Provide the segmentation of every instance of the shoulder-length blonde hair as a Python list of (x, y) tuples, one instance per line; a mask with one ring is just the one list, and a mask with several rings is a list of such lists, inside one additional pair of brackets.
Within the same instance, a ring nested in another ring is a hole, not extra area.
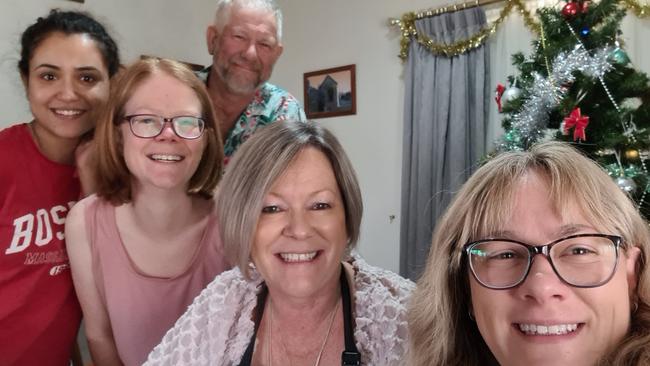
[(348, 238), (348, 249), (356, 245), (359, 235), (363, 209), (361, 195), (355, 172), (350, 161), (335, 136), (326, 129), (313, 122), (306, 123), (289, 121), (277, 121), (261, 129), (241, 146), (229, 164), (216, 196), (217, 212), (226, 255), (230, 262), (238, 265), (244, 275), (249, 278), (249, 266), (252, 243), (263, 204), (263, 199), (274, 183), (303, 149), (310, 147), (320, 150), (327, 158), (331, 165), (342, 196), (345, 212), (346, 229)]
[(112, 83), (109, 100), (96, 126), (95, 136), (97, 163), (95, 175), (97, 182), (97, 195), (116, 204), (126, 203), (132, 201), (132, 176), (126, 165), (123, 153), (123, 142), (120, 126), (124, 121), (124, 108), (136, 89), (146, 80), (158, 73), (163, 73), (177, 79), (194, 91), (201, 105), (201, 113), (205, 123), (204, 137), (207, 141), (200, 162), (188, 185), (187, 194), (198, 195), (207, 198), (212, 197), (215, 188), (221, 177), (223, 161), (223, 148), (217, 121), (209, 95), (204, 85), (187, 66), (179, 62), (167, 59), (149, 58), (137, 61), (118, 74), (116, 80)]
[(555, 142), (538, 144), (527, 152), (508, 152), (496, 157), (477, 170), (457, 194), (435, 229), (425, 270), (417, 284), (408, 314), (411, 347), (409, 365), (416, 366), (433, 365), (499, 365), (483, 340), (475, 323), (468, 317), (471, 303), (467, 265), (462, 252), (463, 245), (503, 228), (513, 209), (513, 196), (523, 176), (533, 170), (548, 180), (552, 205), (562, 215), (570, 204), (576, 204), (589, 222), (607, 232), (619, 234), (623, 239), (623, 248), (640, 247), (641, 253), (637, 268), (638, 280), (636, 292), (631, 295), (631, 301), (638, 303), (638, 310), (631, 315), (631, 331), (611, 355), (606, 355), (602, 362), (608, 365), (640, 365), (650, 357), (650, 280), (646, 266), (650, 234), (647, 223), (643, 220), (633, 203), (597, 164), (566, 144)]

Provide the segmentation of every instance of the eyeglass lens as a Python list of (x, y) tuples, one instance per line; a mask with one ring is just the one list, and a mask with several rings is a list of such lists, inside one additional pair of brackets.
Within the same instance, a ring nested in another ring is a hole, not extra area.
[[(134, 134), (135, 135), (142, 138), (149, 138), (157, 136), (162, 132), (165, 124), (165, 119), (162, 117), (154, 115), (136, 115), (127, 117), (130, 123), (131, 129)], [(204, 124), (203, 120), (197, 117), (189, 116), (179, 116), (171, 119), (172, 128), (179, 137), (187, 139), (194, 139), (200, 137), (204, 129)]]
[[(582, 287), (592, 287), (601, 285), (608, 281), (616, 267), (617, 255), (615, 243), (610, 238), (602, 236), (581, 236), (564, 239), (550, 246), (549, 256), (556, 273), (566, 282), (572, 285)], [(528, 246), (520, 243), (503, 240), (491, 240), (476, 243), (470, 246), (468, 251), (471, 269), (477, 280), (487, 287), (494, 288), (507, 288), (516, 286), (523, 281), (530, 267), (533, 257)]]

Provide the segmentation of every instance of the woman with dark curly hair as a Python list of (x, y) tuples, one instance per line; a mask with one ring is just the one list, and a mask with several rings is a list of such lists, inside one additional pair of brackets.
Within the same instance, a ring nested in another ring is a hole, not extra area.
[(21, 52), (18, 67), (33, 117), (31, 122), (14, 125), (0, 132), (0, 237), (0, 365), (67, 365), (80, 321), (81, 313), (73, 287), (65, 248), (63, 228), (68, 210), (80, 196), (81, 189), (75, 166), (75, 152), (83, 136), (93, 129), (97, 111), (102, 108), (108, 97), (110, 79), (119, 69), (119, 57), (116, 44), (103, 26), (89, 15), (81, 12), (52, 10), (47, 16), (39, 18), (24, 31), (21, 38)]

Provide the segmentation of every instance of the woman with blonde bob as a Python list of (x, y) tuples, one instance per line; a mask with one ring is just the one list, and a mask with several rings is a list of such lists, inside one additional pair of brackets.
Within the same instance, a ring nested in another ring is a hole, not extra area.
[(196, 300), (150, 355), (146, 365), (359, 365), (402, 365), (406, 342), (406, 301), (413, 287), (411, 282), (393, 273), (370, 266), (356, 255), (349, 254), (359, 237), (362, 209), (361, 195), (353, 168), (337, 139), (328, 131), (314, 123), (276, 121), (258, 132), (242, 146), (231, 162), (217, 193), (217, 204), (223, 240), (229, 260), (239, 266), (218, 276)]
[(568, 145), (556, 142), (539, 144), (527, 152), (510, 152), (497, 156), (479, 169), (460, 190), (435, 230), (426, 268), (418, 282), (408, 314), (411, 343), (409, 365), (646, 365), (650, 363), (650, 331), (649, 280), (646, 266), (650, 236), (647, 225), (633, 203), (598, 165)]
[(221, 176), (222, 149), (218, 126), (210, 100), (204, 85), (186, 66), (174, 61), (162, 59), (139, 60), (121, 72), (112, 88), (107, 109), (98, 123), (95, 136), (97, 161), (97, 193), (79, 202), (71, 211), (66, 224), (66, 237), (74, 284), (84, 315), (86, 333), (94, 365), (142, 365), (147, 355), (205, 286), (217, 275), (230, 267), (225, 260), (217, 223), (213, 192)]

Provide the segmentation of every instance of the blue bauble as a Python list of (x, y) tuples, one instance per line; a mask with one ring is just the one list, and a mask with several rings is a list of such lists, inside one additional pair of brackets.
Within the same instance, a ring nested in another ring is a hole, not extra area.
[(608, 59), (611, 62), (615, 64), (623, 66), (629, 63), (631, 61), (630, 60), (628, 56), (624, 50), (620, 48), (616, 48), (609, 54)]

